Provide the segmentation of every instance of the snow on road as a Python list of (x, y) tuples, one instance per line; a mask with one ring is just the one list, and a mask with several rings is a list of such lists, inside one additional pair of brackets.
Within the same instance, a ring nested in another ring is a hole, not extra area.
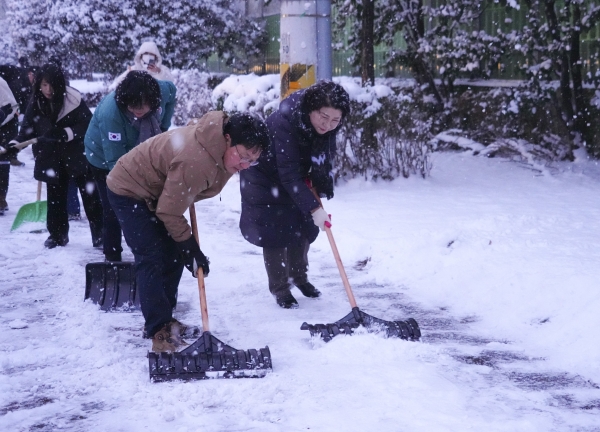
[[(337, 188), (335, 198), (324, 205), (333, 218), (333, 232), (360, 308), (386, 321), (416, 317), (424, 334), (421, 342), (409, 342), (368, 334), (336, 338), (328, 344), (311, 339), (300, 323), (328, 323), (344, 317), (350, 308), (325, 235), (320, 235), (309, 253), (311, 281), (324, 292), (321, 299), (306, 299), (295, 289), (300, 309), (281, 310), (269, 294), (260, 249), (244, 241), (237, 229), (240, 207), (237, 176), (233, 178), (218, 198), (196, 204), (202, 248), (211, 260), (211, 274), (206, 280), (211, 329), (218, 338), (239, 349), (270, 347), (274, 371), (263, 379), (149, 383), (146, 354), (151, 344), (141, 337), (143, 321), (140, 313), (106, 313), (84, 300), (85, 264), (103, 259), (101, 252), (92, 248), (87, 220), (72, 222), (68, 247), (44, 250), (45, 234), (29, 232), (42, 227), (30, 223), (11, 233), (9, 228), (20, 205), (36, 200), (30, 149), (20, 156), (28, 165), (12, 169), (8, 201), (11, 209), (0, 221), (0, 430), (13, 431), (286, 431), (600, 431), (600, 348), (596, 332), (600, 325), (600, 298), (597, 285), (600, 274), (600, 168), (592, 161), (561, 165), (553, 175), (541, 174), (505, 161), (472, 157), (466, 154), (435, 154), (431, 178), (376, 183), (354, 180)], [(196, 281), (186, 271), (182, 279), (176, 317), (186, 323), (201, 325)]]

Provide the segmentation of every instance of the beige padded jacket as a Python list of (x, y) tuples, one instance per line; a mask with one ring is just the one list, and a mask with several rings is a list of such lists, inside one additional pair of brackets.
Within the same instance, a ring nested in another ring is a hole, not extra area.
[(191, 235), (191, 228), (183, 215), (193, 202), (213, 197), (221, 191), (232, 175), (225, 168), (223, 160), (227, 145), (223, 133), (223, 125), (227, 120), (226, 114), (220, 111), (214, 111), (206, 114), (196, 123), (158, 135), (142, 143), (120, 158), (107, 177), (107, 186), (113, 193), (145, 201), (151, 211), (155, 211), (157, 216), (163, 223), (174, 240), (178, 242), (187, 240)]

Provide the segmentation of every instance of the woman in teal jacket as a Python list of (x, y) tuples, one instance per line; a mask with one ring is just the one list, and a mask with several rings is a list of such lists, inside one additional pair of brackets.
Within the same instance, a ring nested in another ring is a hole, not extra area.
[(91, 166), (102, 202), (104, 223), (103, 234), (103, 251), (107, 261), (121, 261), (121, 228), (108, 200), (106, 189), (106, 177), (119, 158), (144, 141), (169, 129), (176, 102), (176, 89), (173, 83), (165, 81), (158, 81), (143, 71), (130, 71), (114, 92), (104, 97), (96, 109), (84, 139), (86, 156)]

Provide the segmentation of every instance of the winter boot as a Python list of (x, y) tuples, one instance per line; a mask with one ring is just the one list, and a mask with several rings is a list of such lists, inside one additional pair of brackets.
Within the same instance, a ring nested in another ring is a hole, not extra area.
[(296, 285), (297, 287), (302, 293), (305, 297), (313, 298), (317, 298), (320, 297), (321, 293), (319, 290), (314, 287), (311, 283), (307, 282), (303, 284)]
[(184, 338), (198, 338), (201, 333), (200, 327), (185, 324), (176, 319), (171, 320), (172, 326), (179, 325), (179, 334)]
[(50, 236), (45, 242), (44, 245), (46, 248), (51, 249), (55, 248), (58, 246), (64, 247), (67, 243), (68, 245), (69, 239), (67, 235), (65, 238), (59, 239), (55, 239)]
[[(197, 338), (201, 335), (201, 330), (199, 327), (186, 325), (175, 319), (172, 319), (171, 322), (172, 328), (172, 332), (177, 334), (183, 338)], [(147, 332), (145, 326), (143, 328), (143, 337), (147, 339)], [(179, 326), (178, 328), (175, 326)]]
[(299, 306), (297, 300), (293, 296), (289, 290), (283, 290), (275, 294), (276, 302), (280, 307), (287, 309), (297, 309)]
[(152, 337), (152, 351), (156, 353), (165, 352), (176, 352), (186, 347), (188, 344), (182, 337), (181, 332), (181, 328), (178, 321), (172, 320), (169, 322), (164, 324), (160, 330)]
[(9, 210), (8, 207), (6, 200), (6, 195), (4, 194), (0, 194), (0, 216), (4, 215), (4, 212)]

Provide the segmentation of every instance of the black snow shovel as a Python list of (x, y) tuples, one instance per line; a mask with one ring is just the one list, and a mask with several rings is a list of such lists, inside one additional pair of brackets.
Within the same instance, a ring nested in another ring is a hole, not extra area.
[[(195, 380), (217, 378), (226, 378), (263, 377), (272, 370), (271, 354), (268, 347), (260, 349), (238, 350), (226, 344), (211, 334), (209, 327), (207, 305), (203, 271), (199, 270), (197, 274), (203, 332), (200, 338), (180, 352), (168, 353), (148, 352), (149, 364), (149, 372), (151, 381), (158, 382), (173, 380)], [(189, 209), (193, 235), (199, 243), (195, 209), (193, 203)]]
[(133, 262), (97, 262), (95, 263), (88, 263), (85, 268), (86, 276), (86, 282), (84, 300), (90, 299), (95, 304), (99, 304), (102, 310), (112, 312), (131, 312), (140, 309), (139, 297), (137, 293), (135, 266)]
[[(421, 333), (417, 322), (412, 317), (404, 321), (387, 321), (374, 317), (363, 312), (358, 307), (351, 288), (343, 265), (332, 233), (330, 227), (325, 227), (326, 232), (330, 245), (352, 309), (351, 312), (341, 319), (331, 324), (309, 324), (305, 322), (301, 325), (301, 330), (308, 330), (312, 336), (320, 336), (326, 343), (339, 334), (351, 335), (355, 329), (361, 326), (371, 332), (380, 332), (390, 337), (396, 337), (401, 339), (414, 341), (419, 340)], [(312, 189), (320, 204), (322, 205), (321, 201), (314, 189)]]

